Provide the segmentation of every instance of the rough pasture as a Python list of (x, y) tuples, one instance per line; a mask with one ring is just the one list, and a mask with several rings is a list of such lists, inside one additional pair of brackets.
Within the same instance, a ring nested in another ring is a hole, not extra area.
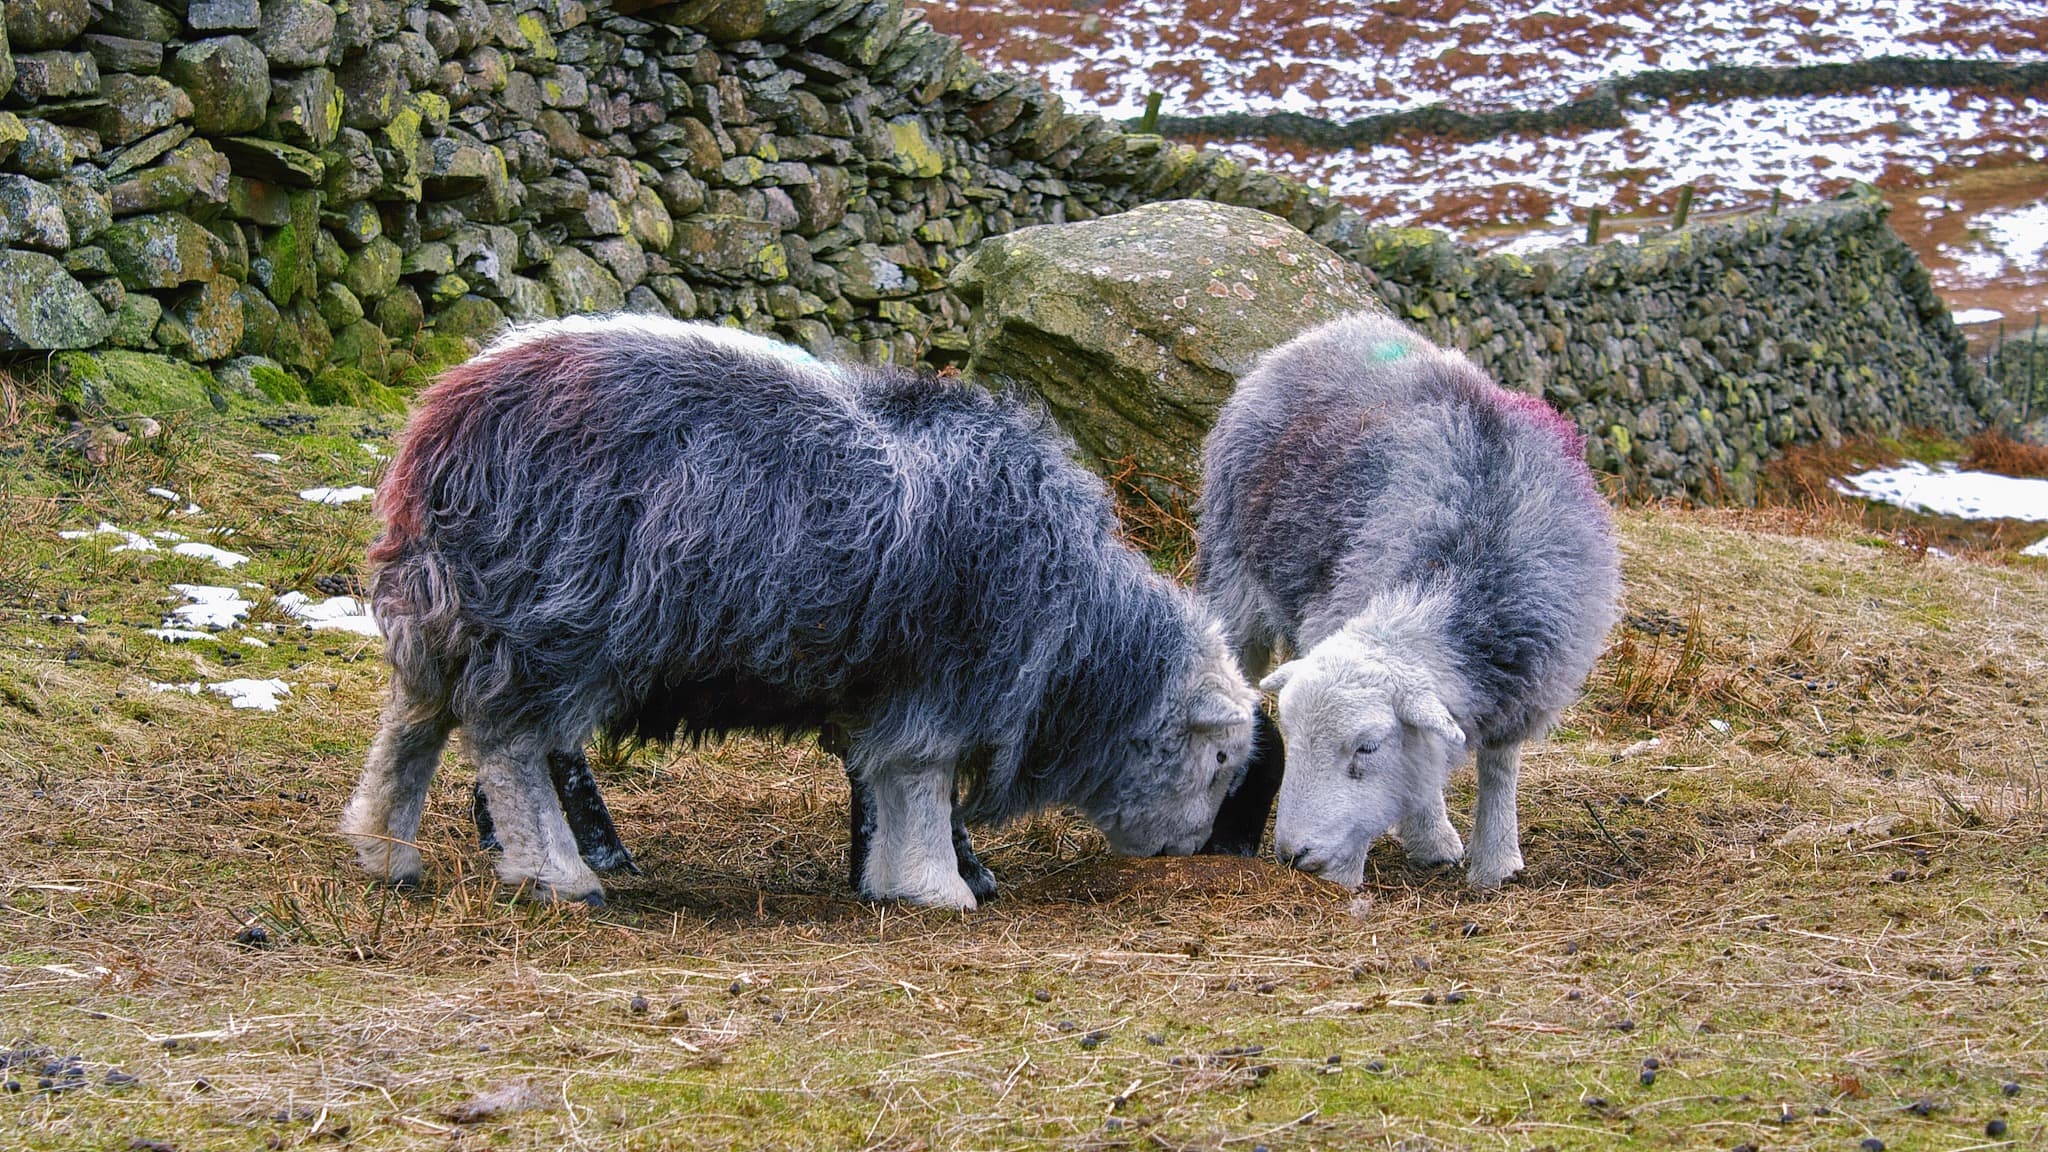
[[(647, 876), (620, 881), (598, 914), (503, 900), (469, 840), (467, 772), (450, 771), (429, 797), (426, 891), (402, 898), (358, 879), (332, 829), (372, 732), (382, 677), (377, 643), (342, 631), (296, 632), (271, 593), (339, 586), (375, 529), (368, 507), (300, 501), (299, 488), (374, 482), (392, 423), (343, 411), (267, 428), (213, 415), (179, 421), (92, 469), (59, 447), (68, 430), (39, 392), (18, 384), (0, 423), (0, 1047), (20, 1094), (0, 1094), (0, 1144), (31, 1149), (320, 1147), (1015, 1147), (1336, 1148), (1424, 1139), (1439, 1148), (1620, 1147), (1943, 1148), (2043, 1138), (2048, 1088), (2043, 747), (2048, 578), (2041, 565), (1923, 560), (1878, 535), (1816, 519), (1635, 509), (1618, 515), (1630, 603), (1586, 697), (1524, 765), (1525, 879), (1491, 900), (1470, 900), (1455, 880), (1411, 875), (1393, 848), (1372, 854), (1362, 901), (1265, 861), (1116, 861), (1079, 822), (1043, 816), (986, 839), (984, 856), (1011, 886), (999, 903), (968, 916), (871, 907), (844, 891), (841, 769), (810, 744), (753, 741), (596, 759), (615, 813)], [(154, 640), (172, 582), (241, 584), (255, 607), (225, 642)], [(249, 562), (229, 577), (197, 558), (112, 550), (115, 538), (58, 539), (103, 519), (132, 531), (232, 529)], [(147, 684), (280, 677), (292, 688), (273, 714)], [(171, 517), (151, 486), (178, 492), (205, 512)], [(1458, 775), (1452, 809), (1470, 805), (1472, 777)]]

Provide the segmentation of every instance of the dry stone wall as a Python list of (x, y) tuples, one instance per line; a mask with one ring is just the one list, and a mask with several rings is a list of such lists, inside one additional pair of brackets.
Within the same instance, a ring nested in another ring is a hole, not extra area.
[[(96, 351), (58, 361), (108, 397), (169, 395), (173, 360), (207, 367), (221, 395), (398, 406), (397, 393), (508, 321), (620, 309), (724, 321), (869, 362), (956, 362), (966, 354), (967, 312), (947, 276), (980, 239), (1026, 225), (1088, 220), (1152, 201), (1194, 197), (1263, 210), (1310, 232), (1376, 273), (1394, 309), (1559, 400), (1655, 488), (1700, 490), (1789, 425), (1795, 437), (1926, 415), (1948, 427), (1978, 419), (1967, 360), (1946, 356), (1955, 330), (1896, 254), (1827, 256), (1796, 277), (1806, 246), (1880, 248), (1881, 218), (1807, 227), (1799, 213), (1742, 234), (1609, 276), (1619, 257), (1564, 255), (1509, 273), (1433, 240), (1373, 231), (1331, 198), (1226, 158), (1067, 112), (1036, 82), (985, 71), (895, 0), (146, 0), (7, 0), (0, 88), (0, 352)], [(1769, 364), (1735, 368), (1693, 315), (1704, 299), (1743, 301), (1728, 330), (1771, 336), (1781, 363), (1855, 369), (1792, 378), (1792, 400), (1733, 392), (1723, 376), (1767, 373)], [(1884, 347), (1832, 342), (1873, 306), (1892, 319)], [(1716, 419), (1763, 427), (1763, 440), (1689, 431), (1695, 405)], [(1827, 388), (1927, 398), (1892, 409), (1814, 395)], [(1673, 359), (1621, 389), (1610, 378), (1650, 350)], [(1796, 278), (1806, 294), (1764, 305)], [(1775, 271), (1749, 273), (1751, 252)], [(1817, 308), (1842, 322), (1806, 323)]]

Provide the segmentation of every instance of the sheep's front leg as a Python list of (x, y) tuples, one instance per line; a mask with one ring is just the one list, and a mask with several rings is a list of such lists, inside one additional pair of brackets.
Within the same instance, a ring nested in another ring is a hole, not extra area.
[(537, 899), (581, 902), (596, 906), (604, 904), (603, 886), (578, 854), (576, 841), (557, 798), (547, 765), (548, 745), (531, 733), (471, 733), (471, 744), (478, 767), (478, 782), (486, 796), (502, 851), (497, 870), (501, 882), (524, 889)]
[[(549, 767), (556, 794), (571, 828), (581, 856), (596, 871), (602, 874), (620, 872), (638, 876), (641, 872), (621, 840), (586, 759), (580, 749), (549, 752)], [(478, 834), (479, 848), (487, 852), (501, 849), (485, 794), (480, 784), (473, 789), (472, 816)]]
[(1477, 786), (1473, 838), (1467, 876), (1470, 886), (1483, 890), (1496, 888), (1522, 871), (1525, 865), (1520, 851), (1517, 803), (1518, 772), (1521, 749), (1519, 742), (1503, 745), (1482, 747), (1477, 753)]
[[(854, 892), (865, 892), (865, 880), (876, 828), (876, 812), (871, 790), (862, 783), (857, 773), (848, 770), (850, 795), (849, 802), (850, 830), (849, 881)], [(965, 824), (964, 811), (955, 804), (952, 811), (952, 839), (956, 868), (962, 880), (979, 903), (987, 903), (996, 897), (998, 888), (994, 875), (978, 860)]]
[(873, 831), (862, 877), (861, 894), (876, 900), (899, 900), (925, 906), (976, 909), (978, 900), (961, 873), (953, 839), (953, 772), (951, 764), (886, 763), (867, 773), (863, 783), (872, 799)]
[(1419, 868), (1437, 868), (1456, 863), (1465, 853), (1464, 845), (1449, 818), (1443, 792), (1440, 787), (1411, 797), (1399, 820), (1397, 831), (1410, 865)]

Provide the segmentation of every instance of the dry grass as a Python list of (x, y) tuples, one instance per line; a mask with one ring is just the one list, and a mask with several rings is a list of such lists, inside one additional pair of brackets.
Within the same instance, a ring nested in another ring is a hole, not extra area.
[[(838, 765), (809, 746), (742, 740), (702, 751), (641, 749), (603, 769), (614, 812), (646, 871), (597, 915), (508, 902), (469, 845), (466, 768), (451, 764), (432, 794), (426, 892), (405, 898), (358, 881), (330, 830), (371, 731), (381, 677), (374, 646), (328, 634), (284, 634), (267, 650), (142, 638), (172, 580), (217, 577), (197, 561), (110, 553), (107, 540), (58, 541), (57, 529), (160, 515), (150, 484), (188, 492), (257, 559), (237, 574), (280, 590), (351, 567), (372, 525), (363, 507), (312, 508), (293, 488), (363, 478), (362, 417), (331, 413), (298, 432), (195, 420), (87, 472), (48, 448), (59, 431), (30, 395), (0, 443), (0, 1053), (23, 1092), (0, 1098), (0, 1146), (35, 1148), (429, 1147), (1186, 1148), (1851, 1147), (1873, 1135), (1895, 1148), (1989, 1146), (1988, 1120), (2029, 1146), (2048, 1138), (2043, 875), (2048, 566), (1930, 560), (1817, 514), (1624, 511), (1630, 616), (1563, 731), (1529, 757), (1524, 796), (1526, 881), (1493, 900), (1468, 897), (1453, 877), (1413, 875), (1384, 847), (1355, 895), (1258, 861), (1117, 861), (1084, 826), (1052, 814), (982, 837), (1004, 897), (967, 917), (865, 905), (842, 892), (845, 789)], [(280, 674), (295, 693), (278, 714), (234, 712), (219, 698), (151, 694), (146, 682)], [(1469, 770), (1455, 782), (1454, 810), (1470, 805)]]

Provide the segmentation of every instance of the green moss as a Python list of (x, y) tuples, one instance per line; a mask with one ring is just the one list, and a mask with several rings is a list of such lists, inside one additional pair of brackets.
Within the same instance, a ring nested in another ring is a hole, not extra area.
[(296, 376), (279, 368), (275, 368), (268, 365), (260, 365), (252, 368), (251, 379), (258, 389), (271, 399), (282, 403), (297, 402), (302, 403), (307, 401), (306, 389)]
[(205, 369), (163, 356), (131, 351), (111, 350), (94, 353), (62, 352), (51, 363), (59, 381), (59, 395), (81, 409), (141, 413), (152, 413), (226, 407), (218, 382)]

